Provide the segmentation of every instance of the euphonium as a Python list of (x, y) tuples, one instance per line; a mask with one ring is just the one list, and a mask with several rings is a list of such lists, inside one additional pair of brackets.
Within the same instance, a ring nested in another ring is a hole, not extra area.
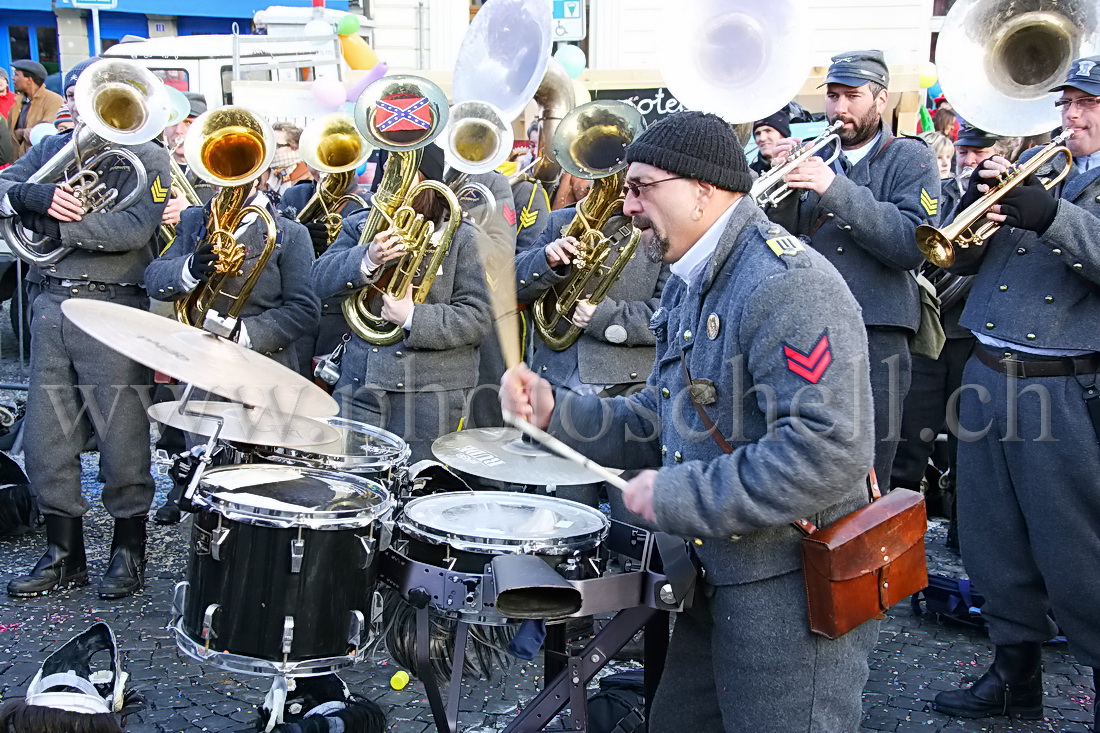
[[(163, 85), (149, 70), (124, 60), (103, 59), (88, 67), (78, 79), (74, 93), (80, 121), (69, 142), (29, 179), (29, 183), (59, 183), (69, 185), (87, 213), (125, 210), (148, 191), (147, 170), (136, 154), (120, 146), (137, 145), (150, 141), (160, 135), (169, 117), (168, 97)], [(22, 227), (17, 217), (0, 218), (0, 233), (18, 257), (30, 265), (45, 266), (58, 262), (72, 251), (58, 241), (32, 234)], [(102, 173), (121, 159), (125, 160), (135, 173), (133, 190), (120, 199), (120, 192), (101, 183)]]
[(817, 137), (811, 141), (801, 143), (790, 151), (785, 162), (765, 172), (752, 185), (749, 195), (760, 208), (777, 205), (795, 190), (786, 185), (785, 179), (788, 173), (812, 156), (817, 155), (823, 148), (835, 143), (833, 154), (824, 163), (829, 166), (839, 155), (841, 150), (840, 141), (837, 133), (843, 125), (843, 121), (837, 119)]
[[(354, 118), (359, 131), (372, 145), (390, 151), (380, 184), (371, 199), (371, 209), (364, 223), (358, 245), (368, 245), (383, 228), (392, 227), (406, 244), (405, 254), (399, 259), (382, 291), (395, 298), (401, 298), (411, 286), (413, 302), (423, 304), (463, 216), (457, 200), (447, 186), (433, 180), (415, 184), (424, 145), (429, 144), (442, 132), (448, 113), (445, 95), (434, 83), (409, 74), (382, 78), (369, 86), (356, 103)], [(360, 337), (373, 344), (389, 345), (399, 342), (403, 336), (401, 326), (390, 322), (370, 310), (369, 296), (376, 287), (368, 286), (350, 295), (343, 301), (342, 310), (350, 328)], [(449, 209), (448, 222), (441, 238), (434, 238), (434, 223), (426, 221), (412, 209), (412, 203), (420, 191), (432, 189), (446, 199)]]
[(532, 305), (536, 327), (543, 341), (552, 349), (561, 351), (575, 343), (583, 330), (570, 322), (570, 315), (581, 298), (594, 305), (602, 301), (624, 268), (635, 255), (640, 233), (630, 225), (621, 227), (609, 237), (604, 231), (613, 217), (621, 216), (624, 199), (622, 194), (626, 173), (625, 148), (644, 127), (644, 121), (635, 107), (621, 101), (597, 101), (585, 104), (571, 111), (558, 125), (553, 144), (554, 156), (566, 171), (577, 177), (595, 180), (592, 190), (577, 206), (574, 218), (561, 232), (561, 237), (576, 237), (578, 251), (572, 262), (572, 275), (566, 281), (542, 293)]
[(309, 123), (301, 136), (299, 150), (305, 163), (311, 168), (323, 174), (315, 193), (299, 213), (297, 219), (300, 223), (321, 222), (326, 226), (327, 242), (326, 248), (336, 240), (342, 223), (341, 208), (349, 203), (357, 203), (364, 209), (368, 204), (359, 195), (346, 193), (356, 175), (355, 171), (370, 155), (372, 148), (359, 133), (350, 114), (334, 113), (316, 119)]
[[(265, 120), (243, 108), (228, 106), (206, 112), (194, 121), (185, 138), (184, 149), (187, 162), (199, 177), (221, 188), (211, 201), (206, 226), (206, 241), (211, 242), (217, 258), (214, 274), (184, 298), (175, 302), (175, 313), (180, 322), (230, 337), (235, 328), (237, 319), (276, 246), (277, 230), (274, 218), (265, 208), (254, 205), (244, 205), (250, 194), (254, 180), (269, 166), (275, 150), (273, 130)], [(244, 217), (254, 212), (267, 228), (264, 250), (235, 295), (223, 292), (230, 279), (241, 275), (246, 252), (234, 235)], [(221, 294), (232, 300), (225, 319), (207, 324), (207, 314), (221, 315), (212, 309), (215, 301)]]
[(1053, 178), (1042, 180), (1042, 184), (1049, 190), (1067, 176), (1072, 166), (1072, 155), (1063, 143), (1071, 137), (1072, 131), (1067, 129), (1024, 163), (1009, 170), (999, 179), (991, 180), (991, 188), (979, 199), (957, 214), (950, 225), (941, 229), (928, 225), (919, 225), (916, 230), (917, 246), (928, 261), (939, 267), (949, 268), (958, 262), (958, 257), (969, 252), (968, 262), (981, 255), (981, 247), (1000, 228), (999, 224), (986, 220), (986, 214), (1008, 192), (1025, 181), (1029, 175), (1034, 174), (1057, 155), (1065, 154), (1067, 164)]

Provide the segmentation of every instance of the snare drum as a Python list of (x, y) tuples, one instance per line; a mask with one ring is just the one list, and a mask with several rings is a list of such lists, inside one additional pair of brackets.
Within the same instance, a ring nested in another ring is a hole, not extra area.
[(368, 641), (369, 612), (382, 547), (383, 522), (391, 517), (395, 501), (380, 483), (365, 478), (306, 468), (258, 464), (215, 468), (204, 473), (196, 495), (187, 581), (177, 584), (174, 604), (177, 645), (187, 655), (220, 668), (248, 674), (302, 676), (327, 673), (359, 662)]
[(326, 443), (292, 447), (278, 446), (257, 446), (252, 452), (261, 460), (274, 463), (302, 466), (367, 476), (381, 480), (390, 480), (395, 472), (403, 470), (407, 463), (410, 453), (409, 447), (400, 437), (380, 428), (360, 422), (338, 417), (318, 418), (318, 420), (337, 430), (340, 436)]
[[(434, 589), (445, 589), (439, 593), (432, 592), (430, 602), (436, 610), (473, 623), (496, 625), (509, 621), (494, 607), (498, 588), (478, 576), (489, 576), (494, 558), (504, 555), (527, 555), (539, 558), (566, 581), (584, 580), (600, 576), (602, 569), (598, 551), (609, 529), (610, 522), (599, 510), (560, 498), (519, 493), (490, 491), (486, 492), (454, 492), (427, 496), (410, 501), (396, 522), (400, 565), (418, 564), (443, 569), (437, 574), (443, 578)], [(385, 579), (404, 593), (416, 586), (415, 573), (406, 573), (406, 589), (392, 578)]]

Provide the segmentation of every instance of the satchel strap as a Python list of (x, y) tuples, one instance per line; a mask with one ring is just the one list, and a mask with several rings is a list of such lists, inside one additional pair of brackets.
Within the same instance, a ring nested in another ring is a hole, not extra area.
[[(682, 374), (692, 404), (711, 437), (724, 453), (733, 453), (734, 449), (719, 431), (714, 423), (700, 403), (696, 401), (695, 396), (691, 389), (692, 381), (683, 353), (681, 353), (680, 362)], [(869, 501), (873, 502), (881, 497), (881, 493), (873, 466), (869, 471), (867, 478)], [(817, 531), (818, 527), (808, 520), (803, 518), (790, 523), (797, 529), (806, 535), (811, 535)]]

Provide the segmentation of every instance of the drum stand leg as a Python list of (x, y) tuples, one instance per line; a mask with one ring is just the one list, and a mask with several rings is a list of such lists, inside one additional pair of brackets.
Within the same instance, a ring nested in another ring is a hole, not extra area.
[[(542, 692), (521, 711), (504, 730), (504, 733), (533, 733), (541, 730), (568, 704), (571, 709), (571, 732), (576, 733), (587, 733), (587, 713), (586, 688), (597, 672), (641, 629), (656, 616), (664, 616), (664, 628), (667, 637), (667, 615), (645, 606), (639, 606), (622, 610), (578, 653), (569, 655), (567, 668), (552, 679), (548, 678)], [(660, 627), (659, 623), (652, 633), (656, 634)], [(659, 667), (655, 658), (653, 667)], [(647, 671), (650, 662), (647, 654)]]
[(458, 715), (466, 647), (469, 635), (469, 625), (462, 621), (456, 622), (455, 639), (452, 657), (452, 669), (445, 702), (433, 671), (430, 655), (430, 611), (426, 606), (416, 610), (416, 653), (419, 677), (424, 685), (438, 733), (458, 733)]

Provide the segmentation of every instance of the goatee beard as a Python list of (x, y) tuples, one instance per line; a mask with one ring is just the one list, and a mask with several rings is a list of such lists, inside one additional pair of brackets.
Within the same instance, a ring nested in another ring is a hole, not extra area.
[(644, 244), (644, 248), (645, 254), (648, 260), (653, 263), (662, 263), (669, 249), (669, 243), (667, 239), (651, 229), (650, 232), (651, 235)]

